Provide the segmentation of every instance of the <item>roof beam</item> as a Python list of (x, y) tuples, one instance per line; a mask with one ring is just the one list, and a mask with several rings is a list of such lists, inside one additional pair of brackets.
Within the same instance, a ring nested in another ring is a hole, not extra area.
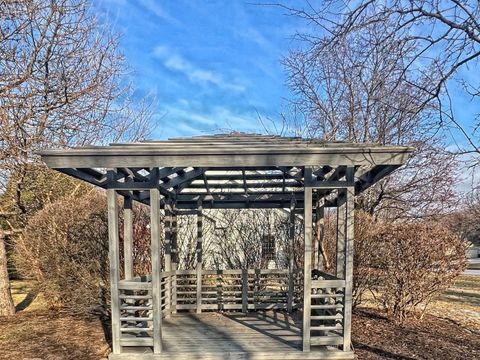
[(203, 174), (203, 179), (205, 187), (206, 190), (208, 194), (211, 194), (209, 183), (205, 172)]
[(391, 173), (395, 170), (401, 166), (395, 166), (389, 165), (391, 166), (377, 166), (361, 175), (358, 179), (355, 184), (355, 193), (358, 194), (365, 190)]
[(185, 183), (190, 183), (194, 180), (201, 176), (206, 171), (202, 168), (194, 168), (193, 170), (180, 174), (175, 177), (172, 178), (160, 185), (160, 187), (167, 190), (168, 189), (177, 187)]
[[(296, 182), (272, 182), (268, 181), (262, 182), (233, 182), (229, 182), (221, 183), (215, 183), (209, 182), (209, 187), (212, 189), (238, 189), (240, 188), (246, 191), (250, 188), (287, 188), (291, 187), (298, 188), (303, 187), (303, 185)], [(188, 189), (204, 189), (205, 185), (202, 183), (188, 184)]]
[(62, 151), (52, 150), (42, 153), (42, 158), (50, 168), (105, 168), (128, 167), (158, 167), (167, 164), (174, 167), (223, 167), (233, 164), (242, 164), (242, 167), (288, 166), (323, 165), (335, 166), (344, 165), (352, 166), (367, 165), (401, 165), (406, 162), (411, 152), (408, 148), (397, 151), (381, 148), (384, 152), (370, 148), (366, 153), (361, 148), (347, 149), (334, 149), (330, 148), (312, 149), (290, 149), (286, 147), (281, 150), (254, 147), (250, 150), (241, 148), (226, 150), (212, 149), (190, 150), (186, 148), (180, 150), (146, 149), (124, 148), (114, 151), (115, 147), (86, 150), (66, 150)]

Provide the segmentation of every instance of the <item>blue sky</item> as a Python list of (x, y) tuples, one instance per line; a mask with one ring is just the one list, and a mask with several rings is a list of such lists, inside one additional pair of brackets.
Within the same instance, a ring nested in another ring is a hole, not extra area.
[[(97, 4), (99, 12), (122, 36), (120, 45), (128, 63), (134, 70), (132, 80), (139, 96), (155, 96), (157, 105), (155, 109), (153, 138), (160, 139), (177, 136), (186, 136), (232, 130), (251, 132), (265, 132), (264, 125), (273, 132), (281, 128), (280, 113), (284, 111), (290, 94), (285, 84), (285, 72), (280, 59), (299, 44), (291, 38), (295, 32), (305, 30), (305, 23), (294, 17), (286, 16), (281, 8), (254, 4), (261, 2), (207, 0), (203, 1), (119, 0), (101, 0)], [(475, 114), (480, 112), (478, 102), (472, 103), (462, 91), (453, 87), (451, 92), (458, 121), (468, 128), (473, 126)], [(462, 71), (465, 77), (473, 76), (471, 69)], [(463, 138), (453, 131), (456, 142), (463, 142)], [(450, 146), (454, 146), (453, 136), (446, 140)], [(296, 1), (295, 6), (302, 6), (302, 2)]]
[[(286, 104), (285, 98), (289, 96), (281, 60), (288, 50), (296, 45), (291, 36), (302, 24), (297, 19), (283, 15), (283, 11), (279, 8), (257, 5), (241, 1), (204, 1), (104, 0), (99, 8), (102, 13), (122, 36), (121, 47), (127, 62), (135, 71), (132, 79), (140, 95), (154, 95), (158, 104), (155, 114), (156, 129), (150, 137), (159, 138), (194, 135), (222, 130), (237, 130), (251, 132), (264, 132), (264, 125), (274, 131), (271, 120), (275, 121)], [(262, 125), (259, 116), (264, 120)]]

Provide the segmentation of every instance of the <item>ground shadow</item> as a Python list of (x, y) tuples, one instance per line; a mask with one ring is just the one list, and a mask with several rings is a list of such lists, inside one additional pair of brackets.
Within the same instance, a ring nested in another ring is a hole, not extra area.
[[(276, 311), (269, 312), (263, 311), (257, 312), (249, 312), (248, 315), (236, 313), (222, 313), (222, 315), (242, 325), (269, 337), (277, 341), (285, 344), (297, 350), (300, 348), (301, 344), (297, 341), (285, 339), (285, 335), (281, 336), (275, 334), (271, 331), (283, 330), (292, 332), (290, 336), (301, 336), (301, 329), (297, 325), (294, 318), (290, 314), (284, 313), (282, 315), (283, 319), (280, 319)], [(274, 326), (270, 329), (261, 328), (255, 325), (255, 320), (262, 320)]]
[[(227, 331), (223, 331), (214, 325), (208, 324), (208, 318), (202, 320), (202, 315), (198, 315), (190, 313), (180, 313), (182, 314), (173, 315), (167, 318), (162, 321), (162, 331), (166, 334), (175, 334), (175, 341), (171, 342), (165, 336), (162, 341), (165, 352), (182, 351), (200, 348), (204, 351), (218, 352), (222, 353), (237, 352), (247, 353), (247, 351), (235, 338), (235, 334)], [(200, 347), (198, 341), (200, 338), (202, 341)], [(180, 349), (179, 347), (180, 342), (182, 344)]]
[(36, 298), (38, 294), (37, 292), (28, 292), (24, 299), (19, 303), (15, 306), (15, 308), (17, 312), (25, 310), (26, 308), (32, 304), (32, 303)]
[(469, 292), (452, 290), (446, 290), (440, 297), (441, 300), (463, 304), (479, 305), (480, 303), (480, 293)]
[(112, 345), (112, 333), (111, 322), (111, 318), (112, 317), (104, 315), (99, 316), (102, 325), (102, 329), (104, 334), (105, 340), (108, 344), (111, 349)]
[(414, 360), (417, 358), (414, 358), (406, 356), (393, 353), (380, 348), (361, 343), (357, 342), (358, 341), (353, 341), (353, 346), (357, 349), (361, 349), (380, 356), (383, 358), (395, 360)]

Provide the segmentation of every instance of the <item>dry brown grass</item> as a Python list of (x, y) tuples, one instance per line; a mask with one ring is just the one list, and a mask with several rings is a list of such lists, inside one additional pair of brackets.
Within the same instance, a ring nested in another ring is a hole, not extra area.
[(29, 282), (21, 281), (14, 281), (12, 288), (12, 294), (18, 311), (14, 316), (6, 317), (0, 317), (0, 359), (30, 359), (55, 360), (74, 359), (97, 360), (106, 357), (109, 351), (100, 320), (96, 318), (75, 317), (58, 311), (48, 309), (47, 304), (42, 296), (36, 296), (30, 292)]
[(480, 332), (480, 276), (467, 275), (463, 275), (456, 280), (453, 286), (448, 289), (435, 301), (431, 303), (428, 313), (435, 316), (453, 321), (468, 329), (475, 331)]

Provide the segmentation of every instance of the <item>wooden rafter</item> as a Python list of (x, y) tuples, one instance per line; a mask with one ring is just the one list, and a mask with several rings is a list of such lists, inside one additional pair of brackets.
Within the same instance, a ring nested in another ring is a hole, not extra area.
[(171, 178), (167, 181), (160, 185), (160, 187), (166, 190), (170, 189), (171, 188), (176, 188), (182, 185), (187, 185), (194, 180), (202, 176), (205, 170), (202, 168), (194, 168), (193, 170), (186, 172), (184, 170), (175, 177)]

